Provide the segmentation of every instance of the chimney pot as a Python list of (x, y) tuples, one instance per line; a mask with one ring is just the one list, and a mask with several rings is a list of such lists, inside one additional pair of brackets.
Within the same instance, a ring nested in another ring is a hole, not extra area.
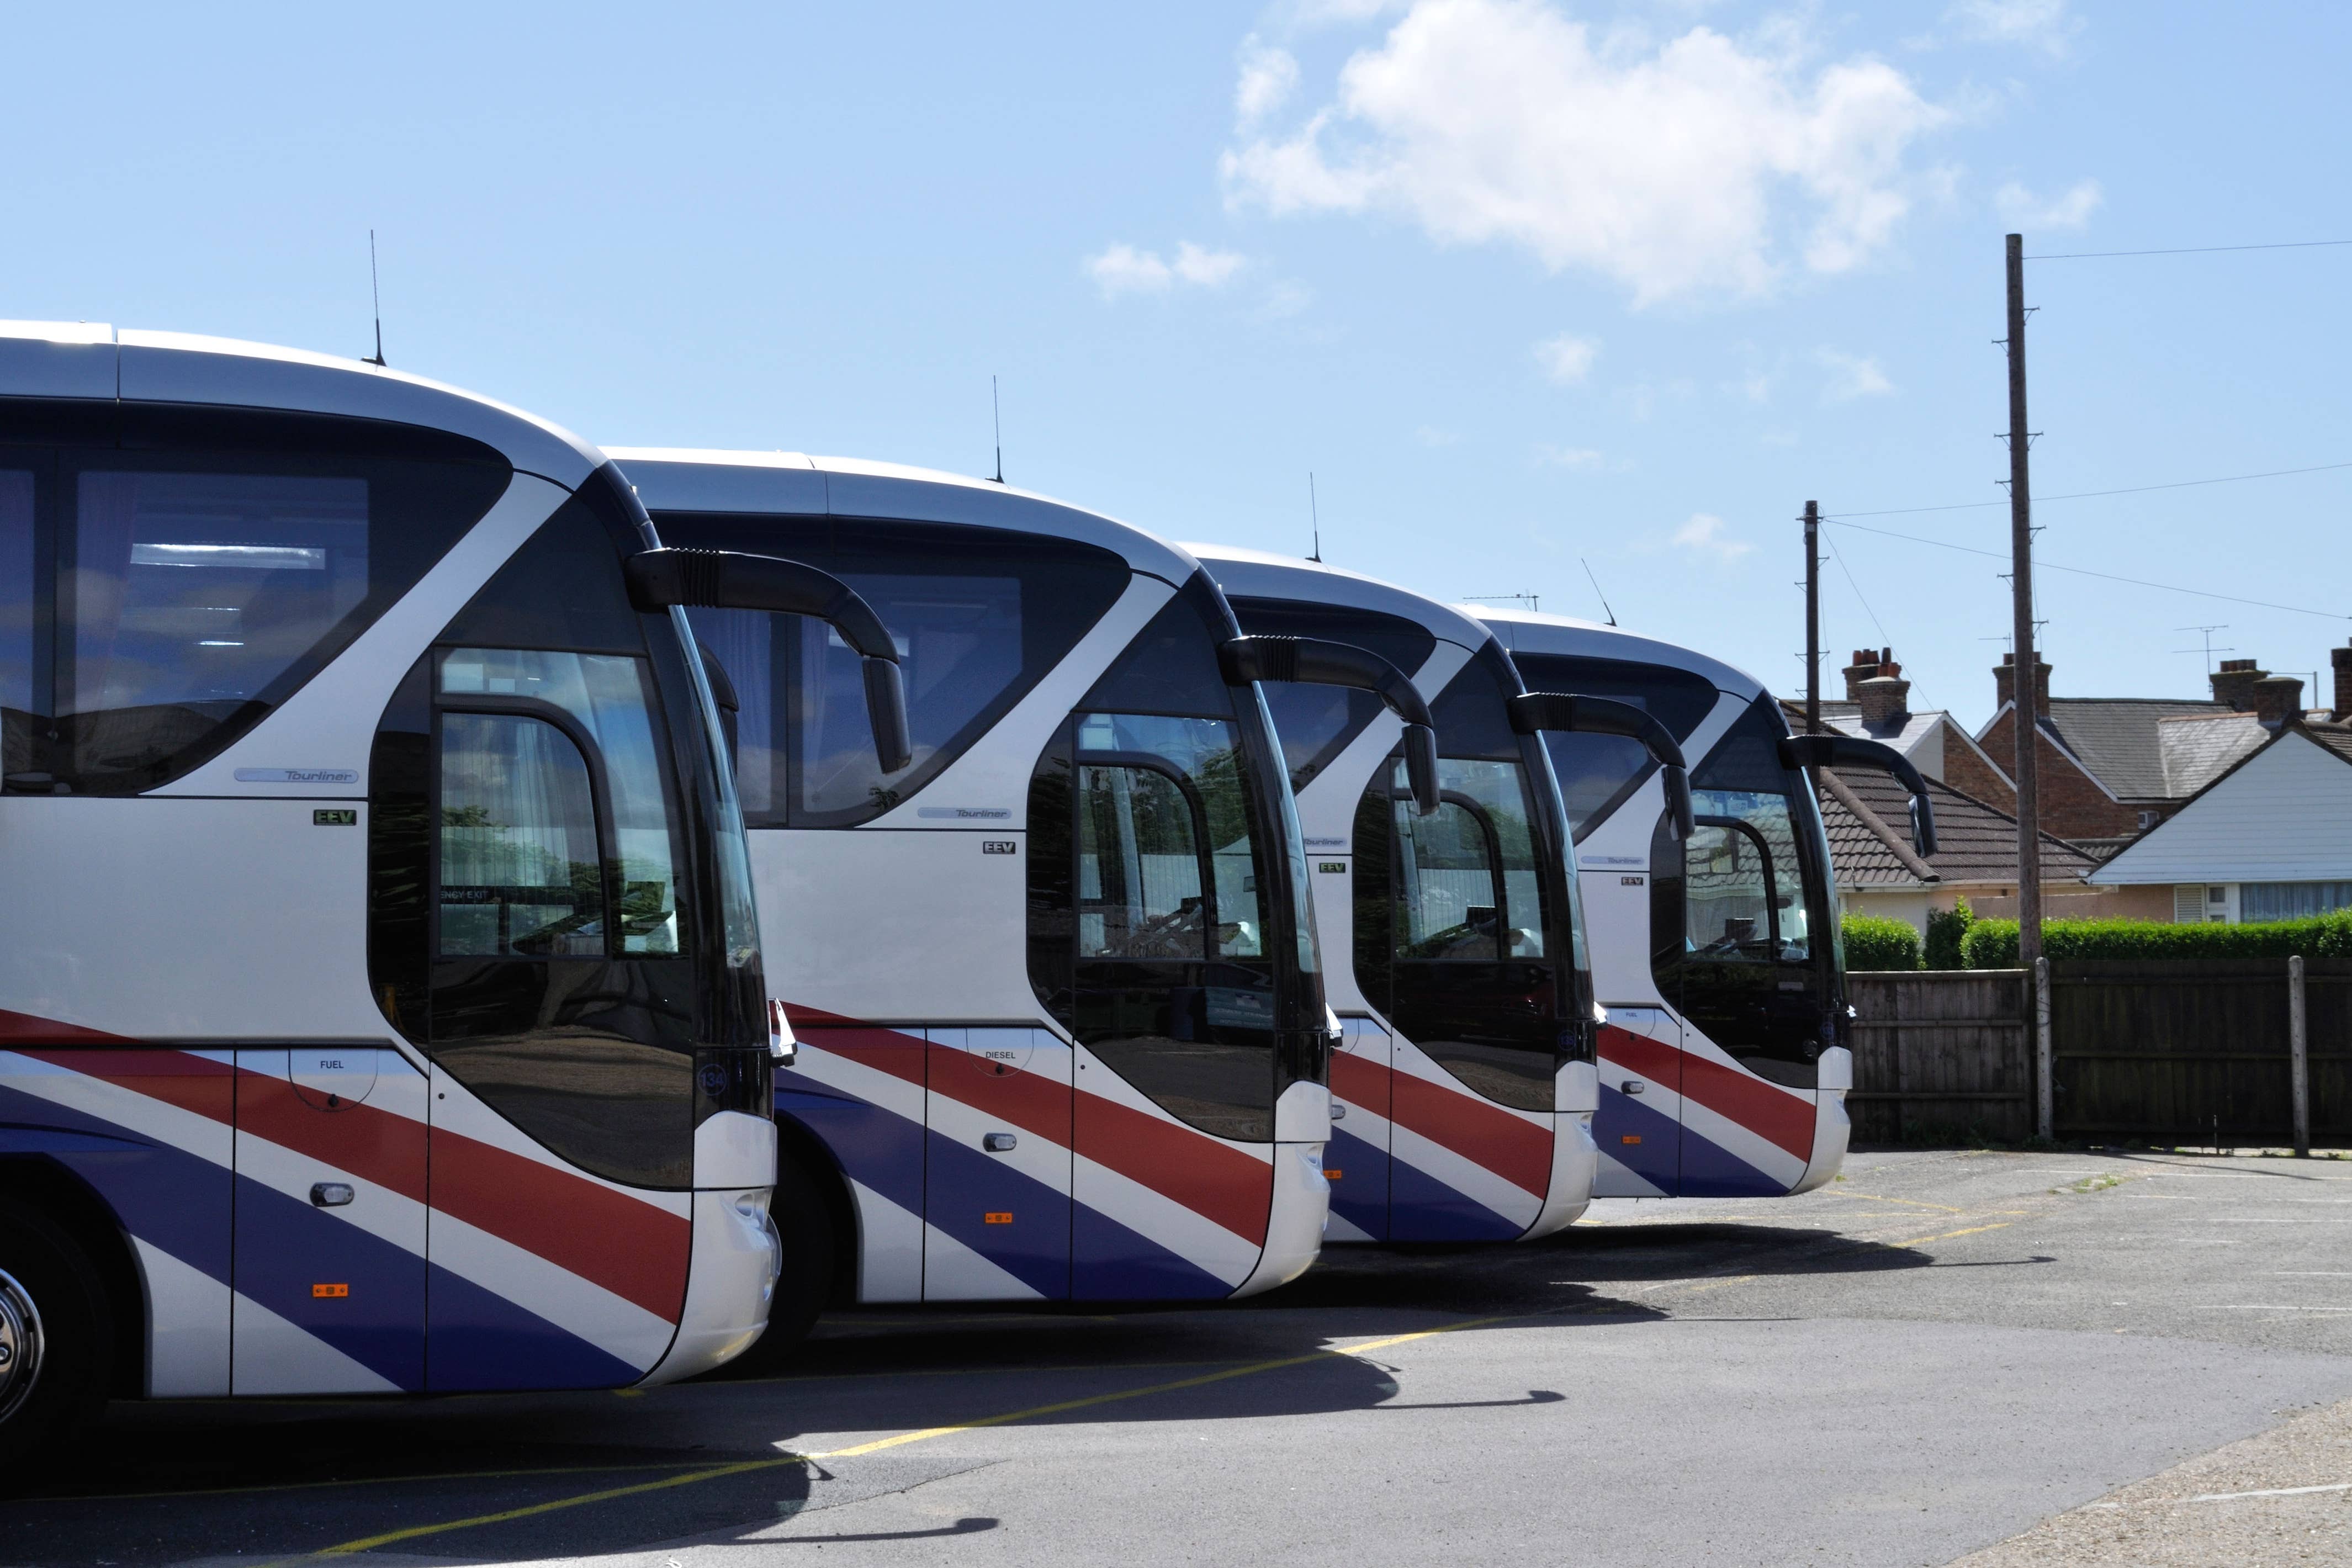
[(2302, 693), (2304, 681), (2299, 678), (2281, 674), (2266, 676), (2255, 682), (2252, 693), (2256, 716), (2264, 727), (2275, 731), (2302, 718)]
[(2224, 659), (2210, 678), (2213, 699), (2237, 711), (2249, 712), (2256, 710), (2256, 685), (2267, 677), (2267, 672), (2260, 668), (2256, 660), (2252, 658)]
[(2352, 646), (2330, 648), (2330, 658), (2333, 673), (2333, 717), (2338, 722), (2352, 721)]
[(1852, 661), (1842, 672), (1844, 678), (1846, 700), (1858, 702), (1861, 699), (1860, 689), (1863, 683), (1880, 675), (1882, 660), (1877, 649), (1858, 649), (1853, 651)]

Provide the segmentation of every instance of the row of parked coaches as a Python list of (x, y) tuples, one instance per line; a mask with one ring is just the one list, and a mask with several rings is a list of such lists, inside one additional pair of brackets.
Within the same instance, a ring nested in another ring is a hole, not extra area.
[[(1168, 536), (1003, 484), (878, 463), (786, 454), (593, 447), (531, 416), (384, 367), (251, 344), (97, 326), (0, 323), (0, 1456), (86, 1419), (104, 1398), (623, 1386), (788, 1351), (827, 1306), (860, 1302), (1227, 1299), (1282, 1285), (1333, 1243), (1531, 1240), (1560, 1230), (1597, 1195), (1782, 1195), (1829, 1180), (1844, 1152), (1850, 1056), (1828, 854), (1806, 769), (1883, 765), (1925, 794), (1900, 757), (1865, 742), (1795, 736), (1757, 681), (1699, 653), (1560, 616), (1478, 612), (1321, 563)], [(1159, 519), (1164, 533), (1215, 533), (1215, 519)]]

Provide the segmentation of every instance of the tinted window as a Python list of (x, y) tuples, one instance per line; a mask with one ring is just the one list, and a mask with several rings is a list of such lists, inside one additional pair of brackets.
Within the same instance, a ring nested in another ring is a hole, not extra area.
[(1581, 1036), (1555, 1021), (1562, 1002), (1555, 965), (1545, 962), (1547, 913), (1531, 800), (1517, 765), (1444, 758), (1440, 763), (1444, 802), (1433, 816), (1416, 816), (1405, 788), (1401, 759), (1366, 792), (1355, 824), (1353, 873), (1358, 979), (1365, 994), (1406, 1038), (1478, 1093), (1523, 1109), (1549, 1110), (1555, 1104), (1554, 1077), (1564, 1054), (1580, 1048)]
[(206, 446), (199, 419), (182, 414), (165, 426), (141, 411), (111, 411), (82, 421), (118, 423), (119, 437), (44, 447), (26, 468), (0, 467), (0, 580), (7, 588), (0, 626), (0, 706), (10, 715), (5, 747), (12, 787), (120, 795), (151, 789), (208, 759), (300, 686), (425, 573), (505, 489), (511, 471), (488, 449), (446, 435), (342, 422), (224, 416), (218, 442)]
[(29, 765), (33, 703), (36, 600), (35, 475), (29, 469), (0, 468), (0, 767), (12, 773), (25, 772)]
[(438, 831), (439, 948), (442, 955), (550, 956), (602, 954), (606, 929), (602, 857), (588, 765), (578, 746), (561, 730), (540, 719), (509, 715), (453, 713), (444, 717)]
[(1662, 816), (1652, 839), (1651, 900), (1654, 972), (1663, 995), (1711, 1040), (1763, 1076), (1796, 1088), (1811, 1085), (1832, 1002), (1822, 934), (1829, 925), (1817, 822), (1802, 775), (1781, 766), (1776, 748), (1786, 724), (1768, 697), (1750, 706), (1692, 773), (1696, 832), (1677, 844)]
[[(544, 523), (456, 616), (400, 686), (379, 724), (370, 776), (370, 970), (388, 1018), (457, 1080), (559, 1157), (629, 1185), (679, 1189), (691, 1184), (694, 1124), (713, 1105), (697, 1069), (719, 1068), (719, 1091), (740, 1104), (758, 1104), (764, 1053), (715, 1047), (747, 1040), (732, 970), (715, 950), (725, 923), (711, 897), (717, 879), (694, 875), (696, 845), (710, 841), (709, 797), (694, 786), (707, 743), (675, 619), (635, 613), (622, 581), (621, 555), (639, 546), (625, 519), (609, 518), (584, 491)], [(756, 963), (740, 979), (756, 990)]]
[[(1640, 662), (1522, 652), (1512, 657), (1529, 689), (1591, 695), (1626, 702), (1657, 717), (1681, 741), (1686, 741), (1713, 709), (1720, 694), (1710, 681), (1695, 672)], [(1646, 781), (1655, 767), (1644, 745), (1627, 737), (1549, 732), (1544, 737), (1559, 784), (1571, 829), (1578, 842)]]
[[(444, 709), (462, 709), (469, 700), (518, 700), (552, 708), (585, 742), (594, 760), (600, 818), (609, 824), (611, 858), (618, 904), (616, 952), (673, 953), (680, 950), (673, 827), (642, 659), (560, 651), (461, 648), (442, 655), (440, 687)], [(542, 722), (538, 730), (511, 731), (528, 746), (534, 765), (563, 731)], [(520, 788), (529, 792), (543, 775), (527, 771), (520, 754), (505, 766)], [(454, 749), (449, 720), (444, 722), (444, 778), (448, 779)], [(443, 832), (450, 831), (450, 803), (444, 795)]]
[(781, 555), (816, 565), (843, 578), (873, 605), (898, 645), (915, 756), (908, 769), (885, 776), (877, 769), (858, 658), (827, 624), (807, 617), (698, 608), (689, 612), (695, 633), (727, 674), (739, 698), (735, 742), (742, 809), (751, 826), (841, 826), (877, 816), (919, 789), (1014, 705), (1084, 635), (1124, 590), (1131, 574), (1123, 560), (1092, 546), (997, 531), (895, 521), (665, 512), (656, 520), (665, 543)]
[(1290, 1079), (1321, 1074), (1319, 985), (1284, 961), (1312, 947), (1295, 891), (1301, 881), (1278, 781), (1266, 775), (1274, 755), (1259, 704), (1223, 684), (1214, 648), (1231, 631), (1213, 587), (1197, 577), (1140, 631), (1039, 758), (1029, 799), (1030, 970), (1040, 1001), (1108, 1067), (1177, 1117), (1217, 1136), (1256, 1142), (1272, 1137), (1274, 1099)]
[[(1517, 764), (1449, 759), (1439, 763), (1443, 802), (1437, 814), (1422, 818), (1405, 797), (1395, 800), (1392, 809), (1400, 912), (1397, 957), (1422, 960), (1540, 958), (1546, 952), (1546, 920), (1532, 810), (1523, 772)], [(1391, 789), (1400, 798), (1406, 795), (1402, 763), (1391, 763)]]
[[(1435, 637), (1418, 623), (1381, 613), (1277, 599), (1243, 598), (1233, 600), (1235, 614), (1245, 634), (1312, 637), (1345, 643), (1376, 653), (1409, 677), (1419, 671), (1435, 647)], [(1294, 789), (1300, 789), (1328, 766), (1383, 708), (1376, 695), (1349, 689), (1282, 682), (1262, 683)]]

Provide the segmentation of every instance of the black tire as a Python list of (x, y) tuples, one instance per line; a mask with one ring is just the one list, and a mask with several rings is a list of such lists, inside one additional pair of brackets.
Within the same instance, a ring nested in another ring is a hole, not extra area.
[(820, 1317), (833, 1295), (836, 1238), (832, 1205), (818, 1179), (789, 1154), (781, 1160), (770, 1210), (782, 1246), (782, 1272), (772, 1301), (766, 1332), (737, 1360), (743, 1372), (770, 1372), (788, 1361)]
[(11, 1365), (0, 1371), (0, 1478), (22, 1471), (28, 1458), (38, 1461), (57, 1455), (59, 1446), (96, 1415), (104, 1403), (113, 1353), (113, 1310), (99, 1272), (70, 1234), (36, 1208), (0, 1199), (0, 1335), (9, 1342)]

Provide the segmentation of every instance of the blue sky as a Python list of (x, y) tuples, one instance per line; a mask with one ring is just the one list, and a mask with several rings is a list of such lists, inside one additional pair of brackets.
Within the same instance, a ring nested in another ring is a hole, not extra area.
[[(369, 349), (366, 230), (380, 231), (387, 354), (395, 364), (512, 400), (607, 443), (777, 447), (988, 471), (990, 374), (1002, 376), (1007, 477), (1171, 535), (1306, 552), (1313, 470), (1327, 558), (1438, 595), (1535, 593), (1547, 609), (1595, 614), (1586, 559), (1626, 626), (1696, 644), (1792, 689), (1801, 678), (1799, 509), (1811, 496), (1832, 515), (1991, 500), (2003, 493), (2000, 236), (2022, 227), (2032, 254), (2352, 238), (2340, 97), (2352, 20), (2328, 7), (2013, 0), (1864, 7), (1546, 0), (1287, 0), (1269, 7), (50, 7), (11, 19), (0, 314), (208, 331), (357, 353)], [(2036, 492), (2053, 495), (2352, 461), (2341, 361), (2352, 306), (2352, 247), (2041, 262), (2030, 268)], [(2321, 670), (2348, 631), (2347, 470), (2065, 502), (2040, 510), (2045, 560), (2332, 614), (2326, 618), (2047, 573), (2039, 599), (2062, 695), (2200, 694), (2200, 635), (2277, 670)], [(1891, 640), (1926, 705), (1982, 720), (2009, 621), (2000, 561), (1834, 527), (1823, 639), (1832, 655)], [(2006, 512), (1997, 506), (1852, 520), (1948, 543), (2005, 550)]]

